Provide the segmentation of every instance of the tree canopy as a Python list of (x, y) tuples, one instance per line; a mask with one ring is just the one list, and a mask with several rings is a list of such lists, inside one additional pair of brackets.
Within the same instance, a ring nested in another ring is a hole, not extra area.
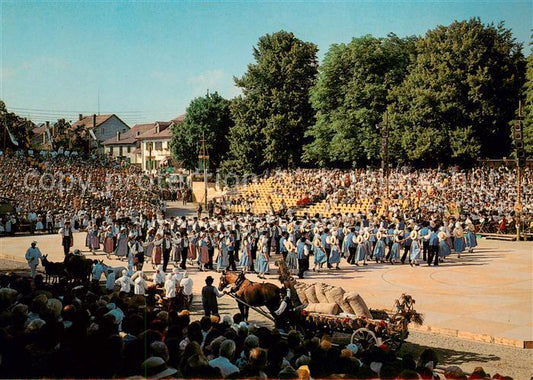
[(525, 96), (524, 115), (523, 134), (524, 144), (524, 148), (527, 155), (533, 155), (533, 55), (530, 51), (527, 61), (527, 75), (526, 83), (524, 87)]
[(172, 136), (170, 144), (170, 148), (174, 156), (177, 160), (182, 162), (184, 167), (190, 170), (194, 170), (197, 166), (198, 162), (198, 156), (202, 138), (205, 137), (207, 150), (209, 155), (210, 167), (214, 169), (218, 168), (221, 162), (223, 156), (228, 149), (228, 142), (227, 138), (229, 131), (233, 124), (229, 108), (230, 102), (222, 97), (217, 92), (211, 93), (208, 92), (205, 96), (196, 98), (192, 100), (187, 109), (185, 118), (182, 123), (173, 125), (172, 128)]
[(260, 170), (265, 167), (284, 167), (295, 166), (300, 163), (305, 132), (314, 121), (314, 113), (309, 100), (309, 90), (314, 85), (318, 66), (316, 44), (301, 41), (289, 32), (281, 31), (273, 34), (267, 34), (260, 38), (253, 52), (255, 63), (250, 64), (246, 73), (240, 78), (235, 78), (236, 85), (242, 89), (243, 94), (232, 101), (231, 110), (235, 125), (229, 133), (230, 148), (225, 163), (225, 168), (243, 173)]
[(321, 166), (363, 163), (375, 163), (380, 158), (381, 133), (377, 125), (382, 121), (387, 105), (391, 100), (392, 92), (404, 79), (413, 53), (415, 38), (401, 39), (392, 34), (385, 38), (376, 38), (368, 35), (360, 38), (354, 38), (349, 44), (335, 44), (330, 47), (320, 68), (317, 84), (311, 91), (312, 104), (316, 112), (316, 122), (306, 134), (313, 141), (305, 147), (304, 160), (317, 163)]
[(406, 159), (412, 162), (472, 162), (479, 157), (502, 157), (509, 153), (511, 145), (509, 122), (514, 119), (521, 88), (524, 82), (525, 63), (520, 44), (516, 43), (510, 31), (502, 25), (483, 25), (478, 18), (465, 21), (455, 22), (448, 26), (440, 26), (430, 31), (416, 43), (416, 57), (403, 84), (398, 88), (397, 99), (394, 105), (393, 130), (399, 139)]

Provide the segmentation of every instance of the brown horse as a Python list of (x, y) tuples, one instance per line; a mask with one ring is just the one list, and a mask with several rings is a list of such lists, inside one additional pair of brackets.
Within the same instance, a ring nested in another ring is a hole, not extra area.
[[(245, 278), (244, 272), (239, 272), (223, 271), (220, 280), (218, 289), (221, 291), (228, 286), (232, 284), (231, 293), (237, 298), (251, 306), (266, 306), (272, 315), (274, 316), (274, 312), (278, 309), (281, 302), (280, 295), (280, 288), (272, 283), (261, 283), (253, 282)], [(239, 309), (245, 321), (248, 320), (249, 307), (239, 302), (238, 303)]]

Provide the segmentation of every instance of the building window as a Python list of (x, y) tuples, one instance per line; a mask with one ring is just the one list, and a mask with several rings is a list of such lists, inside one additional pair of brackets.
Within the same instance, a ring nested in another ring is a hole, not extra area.
[(119, 157), (122, 157), (123, 155), (123, 148), (121, 145), (119, 148)]
[(127, 153), (131, 153), (131, 146), (128, 146), (127, 149)]
[(100, 134), (102, 135), (105, 134), (105, 129), (103, 126), (100, 130)]
[(113, 146), (109, 147), (109, 155), (112, 156), (113, 156), (113, 147), (111, 147)]
[(155, 145), (155, 150), (160, 151), (162, 150), (162, 142), (156, 142)]

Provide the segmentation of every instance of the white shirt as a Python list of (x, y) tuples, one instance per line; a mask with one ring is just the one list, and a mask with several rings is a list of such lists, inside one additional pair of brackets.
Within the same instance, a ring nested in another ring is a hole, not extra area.
[(109, 272), (111, 273), (108, 273), (106, 281), (106, 289), (108, 290), (112, 290), (114, 289), (115, 281), (115, 275), (113, 271)]
[(226, 377), (232, 374), (237, 373), (239, 372), (239, 368), (230, 362), (229, 359), (228, 359), (224, 357), (220, 356), (216, 358), (209, 361), (209, 365), (212, 367), (217, 368), (220, 370), (222, 377)]
[(181, 280), (180, 285), (183, 289), (183, 294), (189, 296), (187, 295), (192, 295), (193, 291), (193, 282), (191, 278), (187, 277), (186, 277)]
[(25, 257), (28, 263), (28, 265), (38, 265), (39, 261), (41, 257), (41, 253), (39, 249), (40, 248), (34, 247), (36, 248), (30, 247), (27, 251)]
[(171, 279), (167, 279), (164, 284), (165, 292), (167, 298), (175, 298), (176, 296), (176, 286), (175, 282)]
[(138, 295), (144, 295), (145, 293), (146, 287), (146, 283), (143, 277), (139, 275), (135, 280), (134, 283), (134, 293)]
[(115, 284), (119, 285), (121, 287), (120, 290), (121, 291), (125, 291), (123, 292), (129, 293), (131, 289), (131, 286), (134, 285), (132, 280), (131, 279), (131, 278), (126, 275), (124, 275), (115, 281)]
[(153, 274), (153, 278), (152, 280), (154, 284), (164, 284), (165, 280), (165, 273), (161, 271), (159, 271)]

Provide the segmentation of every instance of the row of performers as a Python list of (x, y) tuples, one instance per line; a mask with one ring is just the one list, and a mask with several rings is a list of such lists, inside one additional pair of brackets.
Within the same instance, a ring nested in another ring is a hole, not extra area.
[(244, 269), (257, 272), (261, 276), (269, 271), (268, 263), (272, 251), (282, 254), (289, 268), (298, 270), (298, 261), (314, 256), (314, 270), (321, 270), (325, 264), (329, 268), (339, 268), (340, 259), (344, 257), (349, 264), (365, 265), (368, 260), (395, 263), (399, 261), (403, 263), (408, 259), (412, 265), (417, 265), (421, 255), (430, 264), (438, 265), (439, 258), (444, 259), (454, 251), (460, 255), (466, 249), (471, 252), (477, 244), (475, 233), (467, 227), (465, 231), (457, 229), (451, 234), (443, 229), (424, 227), (411, 230), (377, 229), (336, 228), (317, 230), (285, 231), (275, 240), (265, 231), (244, 228), (243, 232), (223, 230), (219, 232), (212, 230), (172, 232), (171, 230), (149, 230), (144, 241), (140, 230), (128, 231), (124, 226), (116, 236), (109, 227), (100, 234), (96, 228), (89, 227), (87, 235), (87, 245), (93, 252), (99, 248), (102, 242), (104, 253), (125, 259), (141, 267), (146, 258), (154, 267), (162, 263), (165, 271), (170, 260), (180, 265), (184, 269), (189, 265), (197, 264), (200, 270)]

